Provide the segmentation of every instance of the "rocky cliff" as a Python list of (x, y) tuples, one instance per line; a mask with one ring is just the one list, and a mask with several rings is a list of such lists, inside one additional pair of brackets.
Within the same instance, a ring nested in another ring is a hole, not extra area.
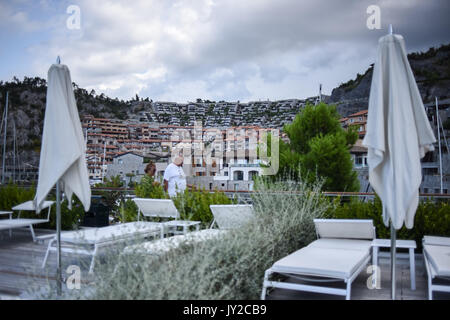
[[(421, 53), (414, 53), (408, 54), (408, 58), (421, 94), (424, 103), (433, 102), (435, 96), (445, 99), (450, 96), (450, 44), (446, 44), (436, 49), (431, 47), (427, 52)], [(337, 104), (338, 111), (343, 117), (368, 108), (368, 101), (373, 70), (373, 64), (362, 74), (357, 74), (356, 78), (347, 82), (332, 90), (332, 94), (325, 102)]]

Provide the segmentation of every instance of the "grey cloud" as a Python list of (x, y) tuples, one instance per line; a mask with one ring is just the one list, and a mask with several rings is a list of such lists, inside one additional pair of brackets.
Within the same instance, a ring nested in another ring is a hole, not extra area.
[[(356, 73), (365, 71), (375, 54), (378, 38), (386, 33), (386, 24), (393, 23), (394, 31), (404, 35), (408, 51), (425, 50), (430, 46), (450, 42), (450, 21), (447, 17), (450, 10), (450, 2), (446, 0), (423, 1), (419, 0), (341, 0), (337, 1), (271, 0), (248, 1), (236, 0), (215, 1), (216, 5), (208, 6), (206, 0), (180, 1), (121, 1), (107, 2), (79, 0), (82, 13), (82, 30), (78, 36), (71, 38), (71, 33), (63, 30), (54, 31), (54, 38), (49, 43), (41, 44), (38, 57), (34, 57), (36, 65), (50, 59), (46, 56), (60, 51), (72, 65), (81, 85), (92, 87), (126, 81), (122, 88), (111, 85), (105, 90), (109, 95), (127, 98), (138, 92), (140, 96), (147, 95), (154, 99), (173, 96), (184, 101), (183, 94), (187, 97), (204, 95), (216, 100), (243, 100), (256, 97), (259, 93), (274, 95), (278, 92), (295, 97), (312, 96), (315, 85), (310, 83), (311, 78), (326, 82), (329, 87), (348, 80), (348, 73), (342, 74), (344, 69)], [(382, 30), (369, 30), (366, 26), (367, 15), (366, 8), (374, 4), (380, 6)], [(144, 74), (160, 67), (166, 71), (155, 78), (141, 79), (135, 74)], [(262, 88), (254, 88), (259, 83)]]

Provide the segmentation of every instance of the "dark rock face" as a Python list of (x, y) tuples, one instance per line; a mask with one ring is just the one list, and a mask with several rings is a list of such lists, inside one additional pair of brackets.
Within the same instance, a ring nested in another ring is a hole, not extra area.
[[(417, 82), (424, 104), (433, 101), (435, 96), (444, 99), (450, 97), (450, 45), (444, 45), (437, 49), (432, 48), (424, 53), (412, 53), (408, 55), (409, 61)], [(356, 112), (367, 109), (373, 70), (372, 66), (362, 75), (358, 74), (356, 78), (345, 83), (334, 89), (330, 97), (324, 101), (328, 103), (336, 104), (338, 112), (344, 117)]]

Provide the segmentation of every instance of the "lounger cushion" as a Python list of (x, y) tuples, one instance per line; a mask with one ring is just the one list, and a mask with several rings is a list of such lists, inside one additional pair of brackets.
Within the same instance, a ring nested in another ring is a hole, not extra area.
[(89, 243), (93, 244), (105, 241), (112, 241), (127, 237), (131, 238), (134, 236), (138, 236), (141, 234), (145, 234), (155, 232), (155, 233), (160, 232), (162, 226), (160, 223), (144, 222), (133, 222), (129, 223), (119, 224), (106, 227), (79, 230), (70, 232), (61, 233), (61, 242), (78, 243)]
[[(7, 226), (12, 228), (25, 227), (35, 224), (46, 223), (49, 221), (45, 219), (30, 219), (20, 218), (18, 219), (4, 219), (0, 220), (0, 225), (3, 226)], [(5, 229), (7, 228), (2, 228)]]
[(448, 237), (427, 236), (424, 236), (424, 244), (435, 245), (446, 246), (450, 246), (450, 238)]
[(227, 232), (223, 230), (213, 229), (204, 230), (191, 232), (185, 235), (176, 235), (168, 238), (160, 239), (148, 242), (141, 243), (136, 245), (129, 246), (124, 249), (124, 253), (139, 253), (152, 254), (156, 255), (163, 254), (169, 251), (178, 247), (183, 244), (193, 244), (217, 238), (226, 233)]
[(369, 255), (369, 252), (361, 250), (332, 249), (307, 246), (283, 258), (275, 263), (272, 267), (273, 272), (281, 273), (307, 275), (326, 277), (330, 278), (347, 279), (357, 270)]
[(315, 241), (310, 244), (309, 247), (317, 248), (336, 249), (359, 250), (370, 252), (371, 246), (372, 241), (368, 240), (336, 239), (327, 238), (323, 238)]
[[(13, 207), (12, 210), (17, 211), (33, 211), (37, 210), (35, 208), (34, 201), (30, 200), (20, 204)], [(44, 201), (41, 208), (42, 209), (46, 208), (50, 206), (55, 202), (53, 201)]]
[(12, 228), (6, 224), (0, 224), (0, 230), (7, 230)]
[(424, 245), (424, 250), (429, 262), (433, 267), (435, 275), (443, 277), (450, 277), (450, 246), (432, 245)]

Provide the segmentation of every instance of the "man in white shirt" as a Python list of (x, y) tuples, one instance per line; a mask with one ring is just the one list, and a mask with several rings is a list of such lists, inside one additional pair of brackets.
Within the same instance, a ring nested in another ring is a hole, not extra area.
[(164, 190), (168, 193), (170, 197), (176, 196), (177, 192), (183, 192), (186, 188), (186, 177), (184, 172), (182, 168), (183, 162), (183, 157), (178, 156), (174, 159), (172, 163), (168, 165), (164, 173)]

